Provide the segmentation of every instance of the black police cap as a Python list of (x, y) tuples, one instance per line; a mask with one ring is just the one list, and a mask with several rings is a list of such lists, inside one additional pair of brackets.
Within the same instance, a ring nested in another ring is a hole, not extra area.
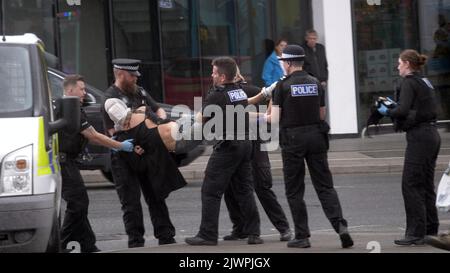
[(141, 61), (140, 60), (130, 59), (116, 59), (112, 60), (113, 67), (116, 69), (128, 71), (131, 74), (139, 77), (141, 74), (139, 72), (139, 67), (141, 63)]
[(286, 61), (303, 61), (305, 57), (305, 52), (303, 48), (301, 46), (297, 45), (288, 45), (283, 51), (282, 56), (278, 58), (279, 60)]

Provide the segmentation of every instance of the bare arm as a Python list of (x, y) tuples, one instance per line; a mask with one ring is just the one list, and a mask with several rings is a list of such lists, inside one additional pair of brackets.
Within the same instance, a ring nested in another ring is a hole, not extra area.
[(274, 124), (278, 124), (280, 120), (280, 116), (281, 110), (279, 106), (275, 106), (271, 104), (270, 105), (268, 111), (267, 118), (268, 122)]
[(160, 108), (156, 111), (156, 115), (160, 118), (163, 119), (167, 119), (167, 115), (166, 111), (162, 108)]
[(104, 135), (99, 133), (98, 133), (92, 126), (82, 131), (81, 134), (88, 139), (91, 143), (109, 148), (120, 149), (122, 145), (121, 142), (116, 141)]
[(250, 104), (254, 105), (258, 104), (264, 100), (265, 99), (264, 95), (260, 92), (261, 93), (257, 93), (259, 94), (255, 96), (248, 99), (248, 104)]
[(321, 107), (320, 110), (320, 118), (323, 122), (326, 118), (326, 114), (327, 110), (326, 112), (326, 107)]

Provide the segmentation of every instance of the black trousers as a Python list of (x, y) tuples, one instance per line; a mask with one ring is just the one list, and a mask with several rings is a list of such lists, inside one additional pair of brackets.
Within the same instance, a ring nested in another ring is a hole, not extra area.
[(74, 159), (67, 158), (65, 161), (61, 163), (62, 184), (62, 198), (65, 200), (67, 205), (61, 231), (61, 236), (62, 248), (65, 249), (68, 243), (75, 241), (79, 243), (82, 251), (88, 250), (95, 246), (96, 238), (88, 219), (88, 214), (89, 200), (87, 190), (77, 165)]
[(402, 191), (405, 205), (407, 225), (406, 230), (406, 236), (424, 237), (426, 235), (434, 235), (438, 233), (439, 224), (438, 213), (435, 205), (436, 197), (434, 182), (435, 167), (440, 148), (441, 140), (436, 127), (429, 124), (423, 124), (408, 130), (406, 137), (407, 139), (407, 144), (402, 182)]
[(252, 142), (248, 141), (225, 141), (215, 146), (214, 151), (209, 159), (202, 188), (202, 218), (200, 228), (197, 236), (207, 240), (218, 241), (218, 228), (220, 208), (222, 196), (231, 183), (233, 186), (233, 191), (244, 218), (242, 230), (243, 234), (254, 235), (260, 235), (260, 220), (256, 204), (253, 193), (251, 169)]
[(166, 240), (175, 236), (175, 229), (170, 219), (169, 212), (166, 204), (165, 199), (161, 198), (155, 194), (151, 186), (151, 178), (139, 173), (133, 172), (127, 164), (123, 157), (120, 156), (120, 153), (113, 153), (111, 159), (112, 172), (115, 185), (122, 207), (125, 230), (128, 236), (128, 247), (139, 247), (144, 245), (145, 241), (144, 237), (145, 231), (141, 201), (141, 188), (145, 200), (148, 206), (150, 215), (154, 230), (154, 235), (157, 239)]
[(332, 176), (329, 169), (327, 152), (328, 150), (328, 138), (327, 134), (323, 133), (315, 126), (308, 126), (289, 129), (282, 129), (280, 133), (280, 142), (282, 150), (283, 167), (286, 193), (289, 204), (295, 225), (295, 233), (296, 239), (304, 239), (310, 237), (310, 231), (308, 225), (308, 218), (306, 206), (304, 201), (305, 185), (305, 160), (310, 172), (312, 183), (318, 196), (326, 216), (336, 232), (340, 232), (347, 227), (347, 223), (343, 216), (341, 207), (337, 192), (334, 188)]
[[(277, 199), (275, 194), (272, 189), (273, 183), (270, 163), (268, 153), (267, 151), (261, 151), (261, 145), (259, 141), (253, 141), (253, 157), (251, 162), (254, 188), (258, 198), (269, 219), (277, 230), (281, 233), (283, 233), (289, 230), (289, 223), (283, 210)], [(248, 234), (243, 234), (243, 227), (244, 217), (239, 206), (239, 202), (237, 201), (234, 193), (233, 192), (235, 186), (231, 183), (225, 193), (224, 197), (229, 213), (230, 219), (233, 224), (233, 229), (232, 234), (239, 236)]]

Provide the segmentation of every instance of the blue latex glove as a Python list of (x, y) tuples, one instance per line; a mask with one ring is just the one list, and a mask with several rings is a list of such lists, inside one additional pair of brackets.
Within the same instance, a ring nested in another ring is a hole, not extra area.
[(379, 113), (384, 116), (388, 116), (389, 114), (389, 110), (384, 104), (380, 103), (380, 105), (377, 110), (378, 110)]
[(121, 143), (121, 147), (118, 149), (113, 148), (112, 151), (115, 152), (121, 151), (128, 152), (133, 152), (134, 150), (134, 145), (133, 143), (134, 139), (129, 139), (122, 142)]
[(133, 143), (134, 139), (129, 139), (124, 141), (120, 144), (122, 144), (120, 149), (119, 151), (129, 152), (133, 152), (134, 150), (134, 145)]

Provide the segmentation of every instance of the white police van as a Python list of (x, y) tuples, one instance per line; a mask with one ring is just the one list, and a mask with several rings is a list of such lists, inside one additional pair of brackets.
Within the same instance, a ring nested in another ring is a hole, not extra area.
[(64, 98), (59, 101), (62, 113), (62, 118), (56, 120), (53, 113), (54, 109), (51, 100), (51, 93), (47, 76), (47, 68), (43, 43), (33, 34), (27, 34), (20, 36), (0, 36), (0, 220), (0, 252), (59, 252), (60, 207), (61, 199), (61, 178), (58, 157), (58, 143), (57, 132), (64, 129), (75, 133), (79, 127), (79, 98)]

